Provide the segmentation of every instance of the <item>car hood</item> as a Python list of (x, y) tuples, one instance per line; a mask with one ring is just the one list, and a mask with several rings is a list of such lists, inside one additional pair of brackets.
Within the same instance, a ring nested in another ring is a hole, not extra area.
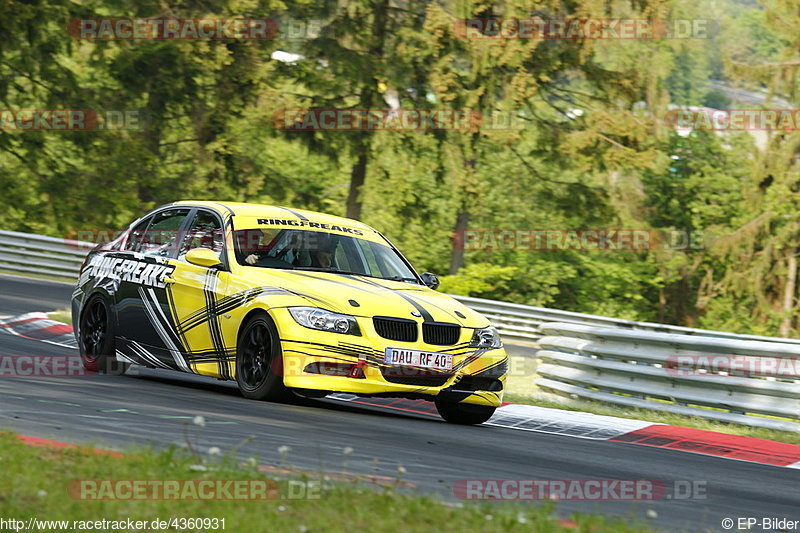
[(386, 316), (438, 322), (456, 323), (465, 327), (479, 328), (489, 326), (489, 320), (449, 296), (420, 285), (355, 275), (347, 275), (322, 272), (282, 270), (253, 267), (244, 269), (241, 274), (251, 286), (279, 288), (307, 300), (309, 306), (321, 307), (336, 312), (365, 317)]

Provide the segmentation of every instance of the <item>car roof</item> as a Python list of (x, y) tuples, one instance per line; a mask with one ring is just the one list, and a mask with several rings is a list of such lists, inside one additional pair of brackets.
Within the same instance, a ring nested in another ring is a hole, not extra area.
[(234, 202), (202, 201), (195, 201), (187, 200), (175, 202), (171, 205), (186, 205), (211, 208), (221, 213), (227, 211), (232, 214), (250, 218), (273, 218), (280, 219), (284, 218), (305, 219), (321, 223), (336, 224), (343, 224), (371, 232), (377, 231), (357, 220), (317, 212), (286, 207), (261, 204)]

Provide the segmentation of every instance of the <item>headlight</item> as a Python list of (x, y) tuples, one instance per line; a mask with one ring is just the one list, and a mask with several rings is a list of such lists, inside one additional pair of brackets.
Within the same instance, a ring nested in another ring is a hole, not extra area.
[(470, 343), (470, 347), (475, 348), (497, 348), (501, 346), (501, 342), (499, 333), (495, 327), (489, 327), (482, 329), (477, 329), (474, 334)]
[(318, 330), (345, 334), (360, 335), (360, 331), (353, 316), (331, 312), (320, 308), (310, 307), (293, 307), (288, 309), (293, 318), (301, 325), (308, 328)]

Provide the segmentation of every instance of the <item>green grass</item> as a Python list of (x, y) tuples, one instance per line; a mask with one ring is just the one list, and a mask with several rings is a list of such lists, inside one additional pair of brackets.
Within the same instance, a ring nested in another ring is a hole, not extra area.
[(504, 396), (504, 401), (560, 409), (648, 421), (712, 431), (778, 441), (795, 444), (800, 444), (800, 433), (767, 429), (719, 422), (703, 418), (670, 413), (661, 411), (629, 407), (614, 406), (595, 401), (566, 399), (562, 401), (541, 398), (531, 394), (509, 391)]
[(74, 285), (77, 281), (78, 277), (77, 273), (73, 279), (71, 279), (59, 276), (51, 276), (46, 274), (22, 272), (0, 268), (0, 274), (15, 276), (25, 278), (53, 281), (55, 281)]
[[(255, 460), (239, 465), (225, 456), (207, 456), (203, 459), (176, 447), (159, 453), (149, 450), (134, 450), (122, 457), (95, 454), (85, 449), (56, 450), (23, 445), (12, 433), (0, 433), (0, 517), (24, 520), (30, 517), (49, 520), (117, 520), (128, 519), (148, 521), (172, 518), (225, 518), (225, 531), (316, 532), (399, 531), (419, 532), (476, 531), (529, 532), (589, 531), (593, 533), (651, 531), (644, 523), (635, 524), (601, 516), (577, 515), (570, 517), (574, 525), (560, 523), (549, 503), (480, 503), (448, 504), (430, 496), (419, 495), (399, 478), (380, 484), (363, 481), (324, 481), (316, 475), (309, 477), (266, 476)], [(260, 479), (276, 479), (282, 494), (286, 494), (289, 483), (321, 483), (321, 490), (317, 499), (291, 499), (280, 497), (274, 500), (248, 501), (159, 501), (147, 500), (125, 501), (87, 501), (73, 498), (66, 490), (71, 481), (84, 479), (95, 480)], [(342, 478), (346, 476), (331, 474), (327, 477)], [(199, 464), (206, 471), (197, 471)]]
[(72, 324), (72, 319), (71, 310), (67, 309), (62, 309), (46, 313), (51, 320), (52, 320), (68, 324)]

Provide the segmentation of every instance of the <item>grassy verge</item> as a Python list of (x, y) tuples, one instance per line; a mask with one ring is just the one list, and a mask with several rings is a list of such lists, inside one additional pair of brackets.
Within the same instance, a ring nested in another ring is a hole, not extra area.
[(47, 313), (48, 317), (52, 320), (69, 324), (73, 323), (70, 309), (61, 309), (63, 310), (58, 310)]
[(466, 502), (462, 505), (446, 504), (432, 497), (406, 493), (411, 489), (400, 490), (401, 480), (385, 485), (363, 482), (336, 482), (316, 480), (321, 488), (316, 499), (290, 499), (283, 496), (289, 492), (300, 493), (295, 487), (311, 484), (313, 478), (276, 477), (280, 495), (276, 499), (255, 501), (163, 501), (145, 500), (85, 501), (71, 496), (67, 489), (74, 480), (220, 480), (265, 479), (265, 475), (254, 459), (241, 466), (223, 456), (208, 456), (213, 460), (197, 458), (177, 448), (158, 453), (147, 450), (136, 450), (122, 457), (95, 454), (79, 449), (55, 450), (24, 445), (10, 433), (0, 434), (0, 517), (24, 520), (33, 517), (43, 520), (143, 520), (182, 518), (224, 518), (226, 531), (322, 532), (383, 531), (455, 532), (474, 531), (530, 532), (589, 531), (593, 533), (650, 531), (648, 527), (598, 516), (575, 515), (570, 518), (572, 525), (556, 520), (551, 506), (537, 503), (523, 504)]
[(78, 278), (77, 273), (74, 280), (67, 279), (63, 277), (55, 276), (51, 276), (44, 274), (22, 272), (0, 268), (0, 274), (25, 278), (59, 282), (74, 285)]
[(72, 325), (72, 319), (71, 310), (67, 309), (58, 309), (60, 310), (50, 311), (45, 313), (49, 319), (59, 322), (67, 324)]
[(800, 433), (775, 430), (724, 423), (702, 418), (638, 408), (617, 407), (598, 402), (583, 400), (569, 400), (559, 401), (540, 398), (533, 395), (509, 391), (504, 396), (504, 401), (566, 410), (587, 412), (595, 414), (642, 420), (737, 435), (766, 439), (795, 444), (800, 444)]

